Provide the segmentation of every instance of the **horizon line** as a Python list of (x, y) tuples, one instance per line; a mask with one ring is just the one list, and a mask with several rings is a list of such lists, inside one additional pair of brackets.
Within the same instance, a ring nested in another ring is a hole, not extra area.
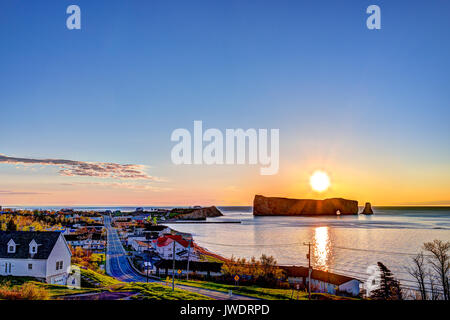
[[(22, 205), (14, 204), (16, 205), (7, 204), (5, 205), (0, 205), (1, 208), (4, 209), (10, 207), (30, 207), (34, 208), (45, 207), (59, 207), (63, 208), (80, 207), (96, 208), (115, 207), (133, 207), (137, 208), (142, 207), (190, 207), (197, 206), (197, 204), (187, 205), (176, 204), (144, 205), (129, 204), (121, 205), (101, 205), (97, 204), (93, 205), (84, 204), (72, 205), (67, 205), (57, 204), (53, 205), (49, 204), (43, 205)], [(446, 204), (433, 204), (435, 205), (427, 204), (413, 204), (381, 205), (377, 205), (371, 204), (372, 207), (450, 207), (450, 203)], [(198, 205), (204, 207), (214, 206), (219, 207), (253, 207), (253, 204), (247, 205), (243, 204), (239, 205), (216, 205), (213, 204), (209, 205)], [(364, 207), (364, 205), (359, 205), (358, 203), (358, 207)]]

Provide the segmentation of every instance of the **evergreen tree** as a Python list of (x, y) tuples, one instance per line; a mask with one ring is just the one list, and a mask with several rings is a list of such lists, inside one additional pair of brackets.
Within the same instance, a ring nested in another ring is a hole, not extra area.
[(402, 293), (399, 281), (395, 279), (392, 273), (385, 265), (378, 261), (378, 267), (380, 271), (380, 287), (377, 289), (372, 291), (371, 296), (372, 299), (381, 300), (403, 300)]

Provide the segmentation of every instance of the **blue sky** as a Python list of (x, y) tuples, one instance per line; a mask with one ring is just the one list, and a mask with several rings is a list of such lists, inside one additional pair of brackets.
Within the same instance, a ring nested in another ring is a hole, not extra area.
[[(168, 192), (162, 197), (177, 202), (181, 193), (189, 200), (215, 202), (224, 196), (218, 191), (212, 195), (199, 187), (197, 198), (177, 187), (200, 176), (198, 183), (216, 183), (218, 188), (236, 187), (252, 196), (256, 192), (274, 192), (242, 180), (253, 181), (259, 185), (278, 184), (278, 193), (302, 196), (305, 191), (300, 187), (297, 194), (286, 176), (314, 166), (304, 162), (314, 156), (318, 166), (330, 165), (338, 177), (342, 177), (351, 167), (363, 177), (370, 170), (376, 176), (403, 182), (392, 188), (413, 188), (398, 201), (447, 201), (450, 172), (449, 163), (450, 73), (450, 3), (445, 1), (84, 1), (25, 1), (3, 0), (0, 5), (0, 36), (2, 43), (0, 54), (0, 154), (25, 158), (57, 158), (76, 160), (151, 165), (150, 174), (167, 179)], [(259, 178), (256, 170), (209, 168), (174, 168), (170, 161), (170, 132), (179, 127), (192, 128), (193, 120), (203, 120), (205, 127), (226, 128), (280, 128), (281, 158), (280, 177)], [(47, 168), (31, 173), (8, 164), (0, 165), (0, 189), (15, 192), (35, 192), (40, 180), (44, 181), (49, 195), (58, 198), (60, 176)], [(68, 30), (65, 25), (66, 9), (69, 4), (79, 4), (82, 14), (82, 30)], [(381, 6), (382, 30), (366, 29), (366, 7), (372, 4)], [(416, 195), (437, 185), (443, 192), (416, 200)], [(32, 203), (38, 199), (18, 196), (2, 200), (7, 203)], [(371, 198), (372, 187), (363, 190), (349, 194), (361, 200)], [(380, 204), (395, 203), (384, 196), (379, 194), (376, 199)], [(138, 195), (136, 203), (148, 198), (152, 201), (159, 196)], [(344, 182), (340, 183), (354, 186), (340, 190), (357, 190), (356, 181)], [(68, 203), (84, 202), (78, 198), (66, 196)], [(100, 203), (109, 202), (106, 192)]]

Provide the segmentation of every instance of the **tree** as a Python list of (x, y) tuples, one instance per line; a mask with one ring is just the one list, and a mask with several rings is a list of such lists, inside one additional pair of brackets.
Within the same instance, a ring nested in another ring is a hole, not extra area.
[(440, 298), (440, 294), (436, 287), (435, 282), (435, 277), (433, 274), (429, 273), (428, 272), (430, 288), (431, 292), (431, 297), (430, 295), (431, 300), (439, 300)]
[(432, 254), (428, 261), (432, 267), (435, 272), (440, 280), (443, 292), (443, 296), (444, 300), (450, 300), (449, 282), (450, 258), (448, 252), (450, 248), (450, 242), (444, 242), (440, 240), (435, 240), (431, 242), (424, 243), (424, 249)]
[(11, 218), (8, 222), (7, 224), (6, 231), (17, 231), (17, 227), (16, 224), (15, 224), (13, 219)]
[(282, 273), (281, 268), (280, 270), (277, 266), (277, 262), (273, 256), (266, 256), (264, 253), (260, 258), (260, 263), (262, 271), (262, 278), (263, 276), (266, 280), (273, 279), (277, 279), (281, 277)]
[(227, 278), (232, 278), (236, 275), (243, 276), (247, 276), (247, 281), (258, 282), (265, 284), (269, 284), (273, 282), (282, 277), (282, 270), (278, 267), (275, 259), (271, 256), (267, 256), (263, 254), (258, 261), (254, 256), (249, 260), (242, 258), (235, 258), (233, 255), (230, 260), (225, 262), (222, 266), (222, 272)]
[(380, 273), (380, 286), (378, 289), (371, 291), (371, 298), (378, 300), (403, 300), (402, 293), (399, 281), (395, 279), (392, 273), (385, 265), (380, 262), (377, 263)]
[(421, 252), (415, 256), (412, 260), (413, 260), (413, 266), (410, 268), (408, 268), (408, 271), (411, 276), (414, 277), (417, 283), (419, 291), (421, 295), (421, 299), (423, 300), (427, 300), (427, 295), (426, 290), (425, 283), (427, 272), (425, 271), (424, 258), (423, 252)]

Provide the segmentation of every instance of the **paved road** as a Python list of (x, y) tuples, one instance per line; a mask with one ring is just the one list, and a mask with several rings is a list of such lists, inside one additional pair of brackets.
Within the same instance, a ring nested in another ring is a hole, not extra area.
[[(132, 268), (126, 256), (126, 252), (121, 243), (117, 231), (111, 226), (111, 218), (108, 216), (104, 216), (104, 224), (107, 231), (107, 246), (106, 269), (107, 274), (123, 282), (145, 282), (147, 281), (146, 277), (141, 275)], [(176, 287), (182, 289), (201, 294), (219, 300), (257, 300), (257, 299), (250, 297), (238, 295), (234, 295), (230, 298), (227, 294), (223, 292), (181, 285), (177, 285)], [(167, 283), (149, 278), (149, 282), (155, 282), (163, 284)]]

